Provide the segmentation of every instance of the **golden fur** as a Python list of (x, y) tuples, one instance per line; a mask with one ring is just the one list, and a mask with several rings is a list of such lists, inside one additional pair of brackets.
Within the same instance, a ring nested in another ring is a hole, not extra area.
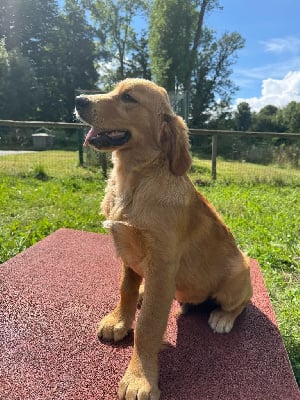
[[(112, 312), (103, 318), (98, 327), (98, 336), (104, 339), (118, 341), (125, 337), (133, 323), (141, 283), (144, 278), (144, 290), (142, 307), (135, 331), (133, 355), (126, 372), (120, 384), (118, 395), (120, 399), (132, 400), (136, 399), (157, 400), (160, 394), (158, 386), (158, 355), (167, 321), (171, 303), (174, 297), (181, 303), (201, 303), (209, 297), (213, 298), (221, 305), (210, 314), (209, 324), (215, 332), (226, 333), (230, 331), (236, 318), (242, 311), (252, 295), (248, 260), (237, 247), (232, 235), (208, 201), (196, 190), (186, 173), (191, 163), (189, 151), (188, 130), (183, 120), (172, 111), (166, 91), (149, 81), (138, 79), (128, 79), (119, 83), (113, 91), (104, 95), (77, 96), (77, 114), (94, 128), (86, 141), (100, 150), (113, 150), (113, 167), (102, 205), (102, 211), (107, 219), (106, 223), (112, 234), (117, 252), (123, 262), (120, 290), (120, 302)], [(105, 132), (130, 132), (130, 138), (120, 145), (101, 145)], [(93, 145), (92, 137), (96, 138)]]

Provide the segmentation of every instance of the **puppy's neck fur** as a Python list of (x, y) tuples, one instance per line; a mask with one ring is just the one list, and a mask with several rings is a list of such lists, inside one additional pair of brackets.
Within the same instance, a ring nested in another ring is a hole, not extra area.
[(125, 190), (129, 187), (132, 189), (136, 187), (141, 180), (145, 180), (147, 177), (147, 171), (151, 172), (151, 176), (155, 175), (161, 168), (166, 169), (168, 168), (167, 163), (161, 151), (154, 151), (147, 153), (122, 150), (123, 151), (114, 151), (112, 155), (113, 166), (113, 173), (116, 179), (116, 182), (121, 192)]
[[(132, 152), (113, 152), (113, 162), (114, 166), (111, 175), (111, 179), (109, 185), (114, 188), (114, 203), (113, 212), (108, 214), (112, 218), (122, 219), (121, 215), (127, 214), (134, 201), (134, 204), (147, 202), (151, 201), (155, 205), (171, 206), (173, 207), (186, 205), (194, 191), (190, 189), (193, 185), (187, 175), (175, 176), (170, 170), (168, 161), (162, 151), (153, 151), (147, 155), (139, 153), (133, 156)], [(151, 190), (153, 187), (160, 188), (156, 191)]]

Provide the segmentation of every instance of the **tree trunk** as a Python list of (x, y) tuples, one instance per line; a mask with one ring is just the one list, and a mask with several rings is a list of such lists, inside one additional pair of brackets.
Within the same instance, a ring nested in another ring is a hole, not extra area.
[(186, 77), (185, 86), (185, 90), (189, 96), (191, 84), (191, 78), (193, 70), (197, 56), (197, 49), (198, 49), (202, 34), (203, 28), (204, 16), (208, 5), (210, 1), (211, 0), (203, 0), (199, 13), (198, 18), (197, 27), (194, 38), (193, 43), (193, 45), (190, 52), (189, 61), (189, 69)]

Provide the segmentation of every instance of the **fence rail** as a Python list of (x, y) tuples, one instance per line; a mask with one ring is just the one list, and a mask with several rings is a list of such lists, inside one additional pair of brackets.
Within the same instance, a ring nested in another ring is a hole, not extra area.
[(38, 121), (24, 121), (4, 120), (0, 120), (0, 126), (17, 127), (25, 127), (40, 128), (38, 127), (53, 128), (74, 129), (88, 126), (87, 124), (81, 123), (70, 123), (60, 122)]
[[(227, 136), (231, 136), (238, 135), (252, 137), (275, 137), (296, 138), (300, 138), (300, 133), (261, 132), (242, 131), (224, 130), (213, 130), (203, 129), (189, 128), (191, 135), (208, 136), (212, 136), (220, 134)], [(60, 122), (38, 121), (24, 121), (4, 120), (0, 120), (0, 126), (23, 127), (30, 127), (35, 128), (42, 127), (53, 128), (74, 129), (79, 128), (88, 127), (88, 124), (76, 122), (72, 123)]]
[(191, 134), (192, 135), (209, 136), (207, 135), (212, 136), (220, 134), (224, 136), (235, 136), (259, 137), (274, 137), (295, 138), (300, 138), (300, 133), (296, 133), (268, 132), (259, 132), (243, 131), (221, 130), (214, 130), (200, 129), (190, 128), (189, 130)]
[(253, 137), (274, 138), (272, 137), (291, 139), (300, 138), (300, 133), (286, 133), (264, 132), (238, 131), (220, 130), (216, 130), (196, 129), (189, 129), (191, 135), (200, 136), (211, 136), (212, 138), (211, 147), (212, 145), (211, 154), (211, 163), (212, 179), (216, 181), (217, 175), (217, 155), (218, 137), (219, 135), (226, 136), (232, 136)]
[[(83, 166), (83, 150), (82, 145), (83, 139), (82, 128), (89, 126), (84, 123), (77, 123), (54, 122), (46, 121), (24, 121), (4, 120), (0, 120), (0, 126), (19, 128), (36, 128), (71, 129), (78, 129), (78, 144), (79, 164)], [(103, 172), (105, 167), (102, 166)]]
[[(217, 173), (217, 156), (218, 136), (239, 136), (251, 138), (254, 137), (273, 138), (300, 139), (300, 133), (265, 132), (238, 131), (228, 130), (214, 130), (189, 128), (191, 136), (209, 136), (212, 138), (211, 143), (211, 163), (212, 179), (216, 181)], [(83, 139), (82, 128), (88, 127), (88, 124), (76, 122), (72, 123), (41, 121), (24, 121), (4, 120), (0, 120), (0, 126), (20, 128), (42, 128), (40, 127), (58, 129), (78, 129), (79, 134), (78, 139), (79, 144), (78, 148), (79, 152), (79, 160), (80, 164), (83, 164), (83, 156), (82, 143)]]

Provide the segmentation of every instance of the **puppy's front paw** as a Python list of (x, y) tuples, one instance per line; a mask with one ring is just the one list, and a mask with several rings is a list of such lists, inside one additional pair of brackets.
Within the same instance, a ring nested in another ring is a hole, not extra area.
[(151, 384), (143, 373), (136, 374), (132, 372), (130, 368), (128, 368), (123, 378), (120, 383), (119, 387), (118, 396), (120, 400), (159, 400), (160, 395), (160, 391), (157, 385)]
[(211, 312), (208, 323), (213, 331), (220, 334), (229, 333), (234, 325), (235, 317), (232, 312), (227, 312), (221, 309), (216, 309)]
[(112, 340), (115, 342), (122, 340), (128, 333), (132, 325), (121, 319), (117, 312), (113, 311), (102, 319), (99, 324), (97, 330), (97, 334), (100, 339), (107, 340)]

